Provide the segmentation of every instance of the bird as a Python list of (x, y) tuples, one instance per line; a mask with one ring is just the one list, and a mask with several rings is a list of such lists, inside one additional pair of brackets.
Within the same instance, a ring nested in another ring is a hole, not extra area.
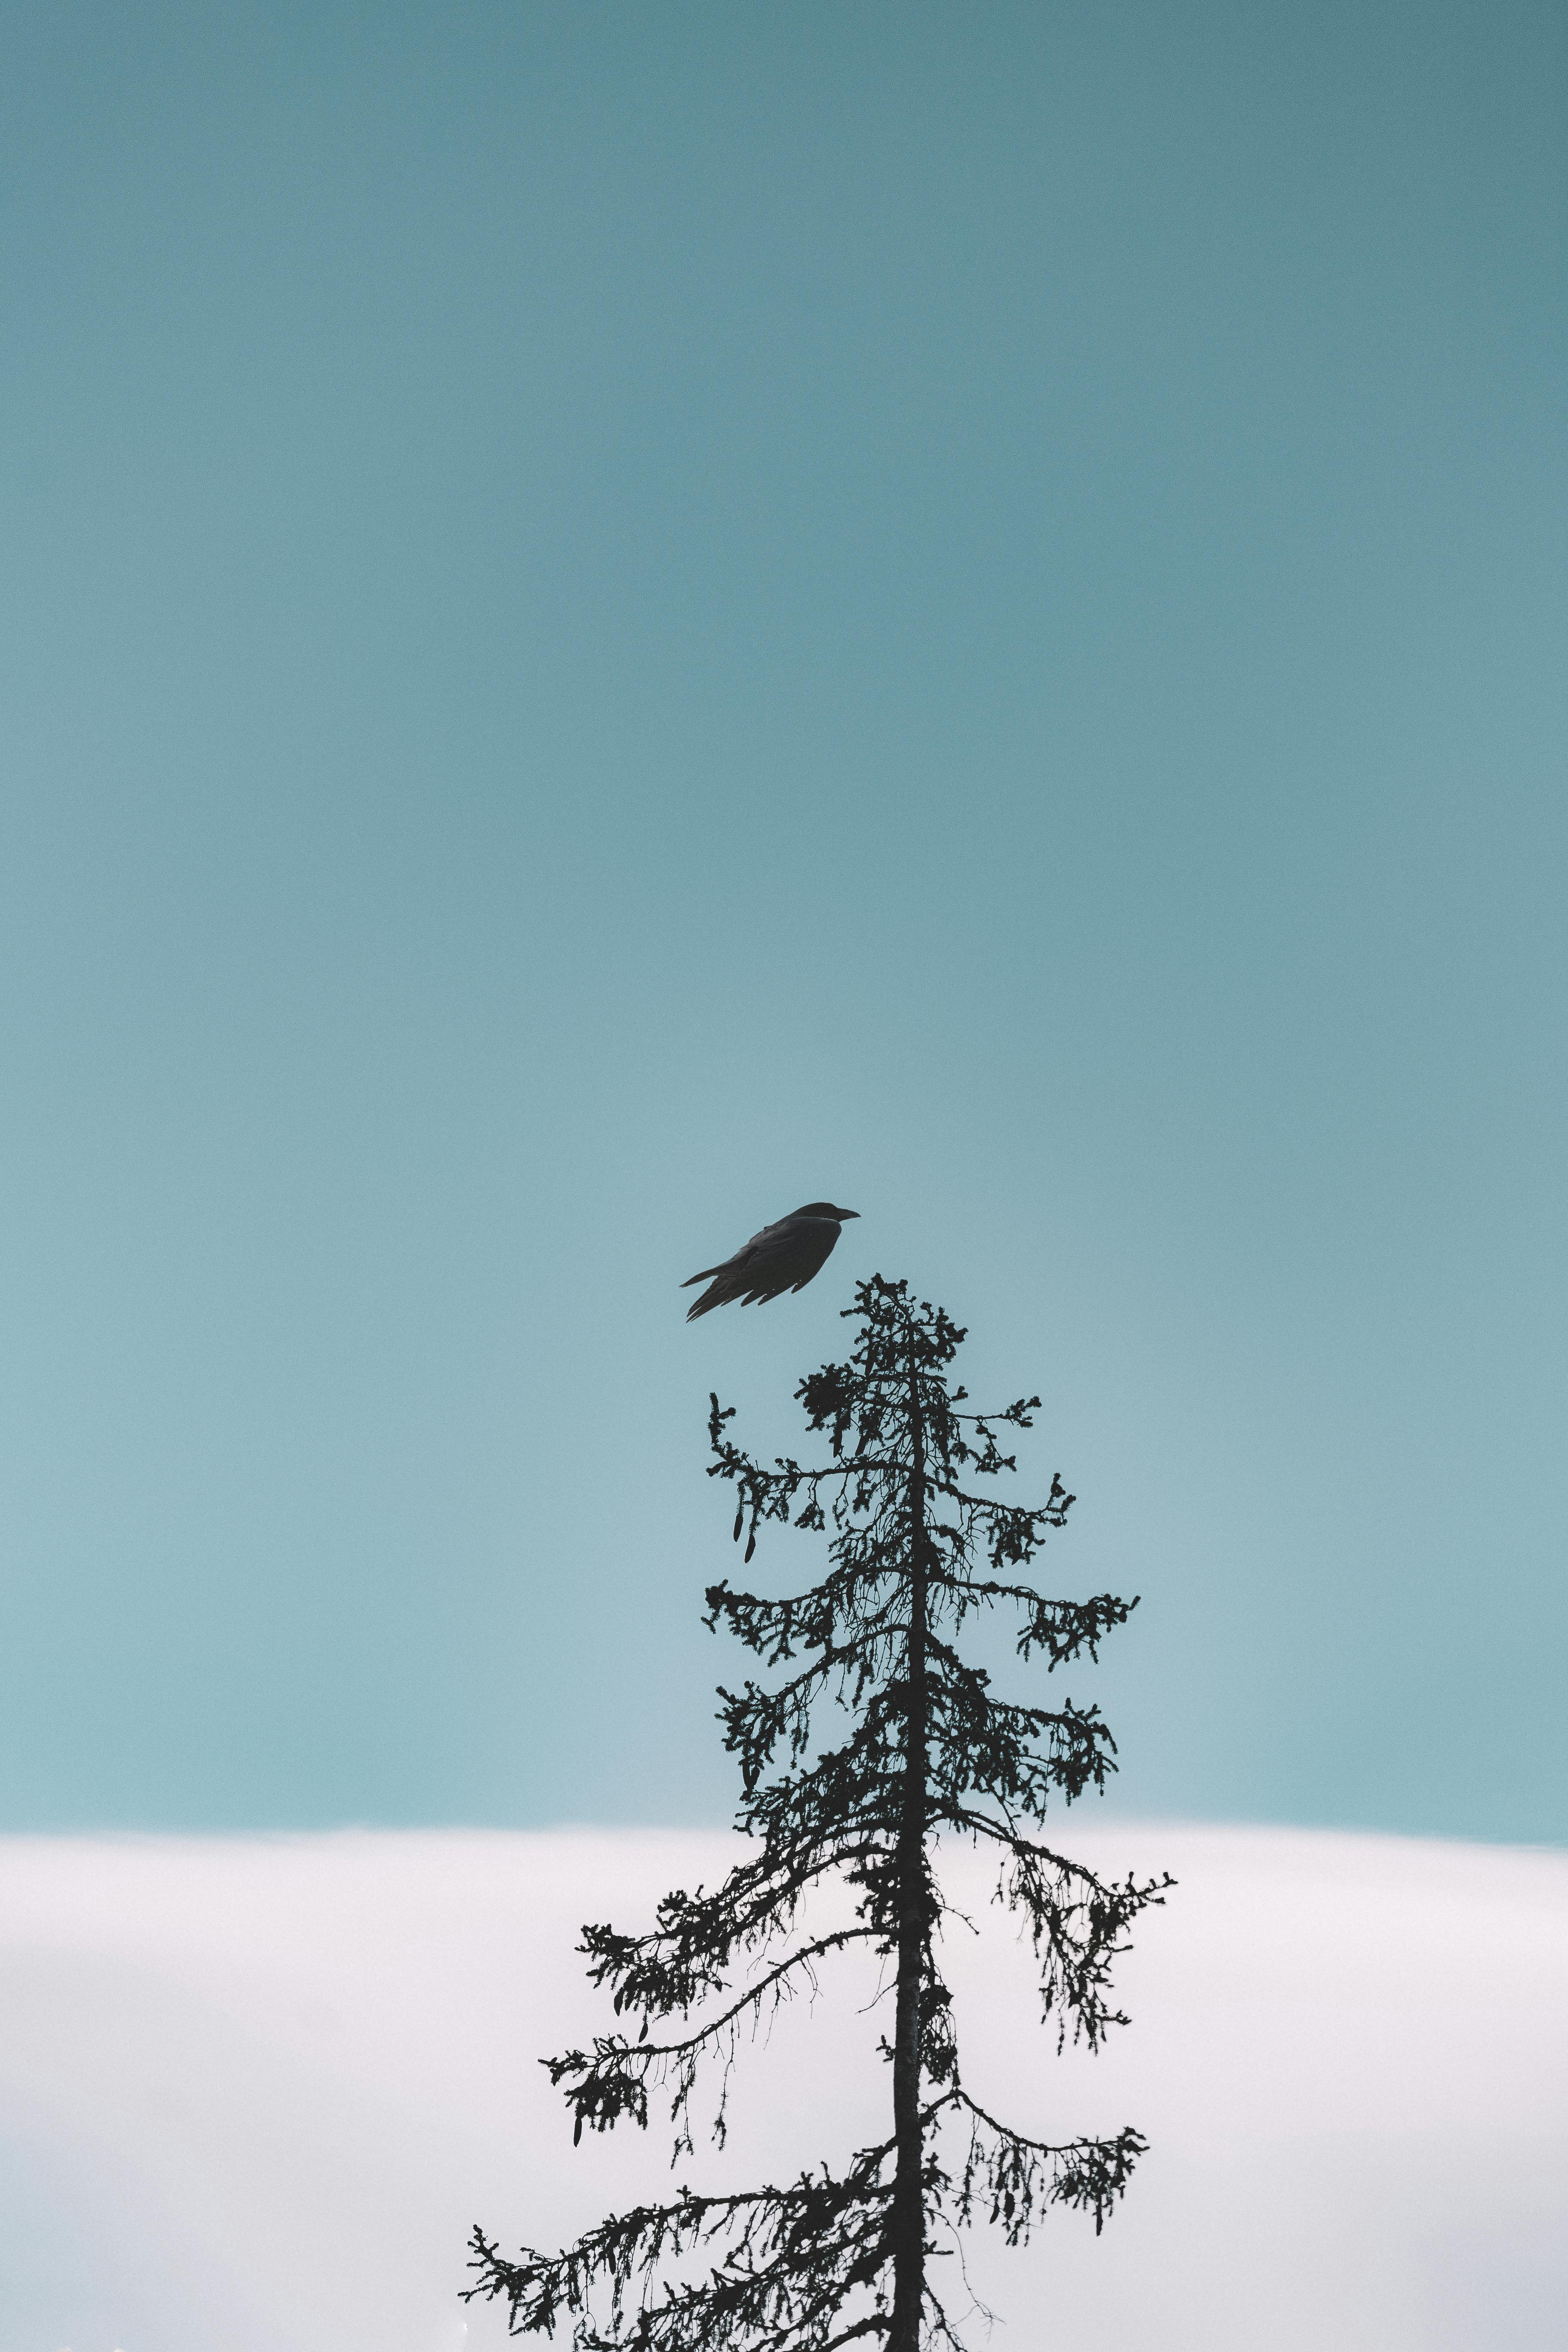
[(820, 1200), (806, 1204), (779, 1221), (764, 1226), (730, 1258), (689, 1278), (682, 1288), (710, 1278), (711, 1286), (689, 1308), (688, 1321), (736, 1298), (746, 1304), (772, 1300), (788, 1290), (799, 1291), (818, 1273), (837, 1242), (842, 1223), (860, 1214)]

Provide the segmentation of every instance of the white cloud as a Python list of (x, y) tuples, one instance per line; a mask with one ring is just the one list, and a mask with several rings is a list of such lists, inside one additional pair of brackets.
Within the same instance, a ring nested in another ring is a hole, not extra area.
[[(497, 2314), (457, 2305), (468, 2224), (546, 2242), (668, 2181), (666, 2143), (626, 2135), (577, 2149), (536, 2060), (603, 2019), (572, 1948), (583, 1918), (637, 1922), (663, 1888), (715, 1877), (728, 1842), (694, 1833), (549, 1833), (360, 1834), (259, 1842), (8, 1840), (0, 1864), (0, 2352), (487, 2352), (504, 2339)], [(1026, 2255), (974, 2243), (971, 2271), (1021, 2352), (1093, 2340), (1177, 2352), (1484, 2352), (1548, 2344), (1568, 2302), (1568, 1856), (1381, 1839), (1157, 1825), (1095, 1829), (1076, 1843), (1106, 1866), (1171, 1866), (1183, 1885), (1144, 1928), (1120, 1980), (1135, 2023), (1099, 2061), (1049, 2058), (1005, 1915), (952, 1949), (965, 2014), (966, 2078), (1033, 2127), (1142, 2126), (1153, 2148), (1103, 2239), (1072, 2216), (1054, 2221)], [(888, 2092), (858, 2001), (829, 1987), (742, 2064), (736, 2162), (742, 2171), (844, 2148), (872, 2126)]]

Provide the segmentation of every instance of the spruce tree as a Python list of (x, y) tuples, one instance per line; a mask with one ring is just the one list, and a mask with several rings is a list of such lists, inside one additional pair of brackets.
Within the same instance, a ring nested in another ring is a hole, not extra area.
[[(714, 1891), (667, 1895), (647, 1933), (584, 1928), (588, 1974), (639, 2027), (544, 2062), (583, 2134), (628, 2119), (646, 2128), (653, 2094), (669, 2094), (678, 2156), (691, 2153), (690, 2105), (701, 2061), (718, 2058), (717, 2138), (737, 2035), (838, 1954), (868, 1949), (892, 1997), (890, 2133), (844, 2163), (736, 2194), (693, 2193), (612, 2216), (564, 2251), (506, 2256), (476, 2228), (469, 2298), (505, 2299), (511, 2334), (546, 2333), (569, 2321), (580, 2352), (819, 2352), (872, 2338), (894, 2352), (961, 2346), (929, 2263), (950, 2227), (984, 2219), (1019, 2244), (1052, 2204), (1083, 2209), (1101, 2229), (1145, 2144), (1136, 2129), (1057, 2144), (1022, 2133), (980, 2106), (963, 2087), (951, 1998), (940, 1968), (941, 1840), (969, 1839), (996, 1858), (999, 1899), (1022, 1915), (1037, 1958), (1045, 2022), (1095, 2049), (1123, 2016), (1112, 2005), (1109, 1971), (1133, 1920), (1172, 1881), (1109, 1883), (1029, 1833), (1053, 1799), (1069, 1802), (1113, 1771), (1114, 1742), (1096, 1706), (1045, 1708), (1004, 1702), (957, 1644), (966, 1622), (982, 1612), (1010, 1611), (1019, 1656), (1055, 1668), (1089, 1656), (1137, 1603), (1107, 1594), (1079, 1602), (1047, 1599), (1021, 1576), (1074, 1501), (1057, 1477), (1043, 1505), (1010, 1505), (976, 1487), (1016, 1468), (1002, 1433), (1029, 1427), (1038, 1397), (978, 1414), (948, 1372), (964, 1332), (899, 1284), (876, 1277), (857, 1286), (854, 1353), (803, 1380), (795, 1394), (830, 1457), (813, 1468), (784, 1456), (765, 1467), (731, 1441), (732, 1411), (710, 1404), (711, 1475), (731, 1485), (748, 1565), (763, 1527), (773, 1520), (827, 1538), (829, 1572), (808, 1591), (779, 1601), (714, 1585), (707, 1613), (783, 1677), (720, 1693), (726, 1746), (738, 1759), (744, 1792), (737, 1821), (752, 1848)], [(807, 1897), (833, 1879), (851, 1891), (853, 1925), (814, 1923)], [(847, 1737), (823, 1746), (813, 1728), (825, 1698), (847, 1711)]]

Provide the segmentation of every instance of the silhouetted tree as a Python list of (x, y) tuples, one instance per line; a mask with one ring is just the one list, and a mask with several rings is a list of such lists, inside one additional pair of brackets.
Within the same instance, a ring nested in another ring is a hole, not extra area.
[[(874, 2337), (894, 2352), (960, 2344), (927, 2270), (936, 2229), (985, 2218), (1018, 2244), (1051, 2204), (1082, 2208), (1102, 2227), (1145, 2144), (1135, 2129), (1055, 2145), (1019, 2133), (976, 2104), (962, 2084), (950, 1994), (936, 1959), (943, 1903), (936, 1847), (942, 1834), (970, 1839), (996, 1855), (999, 1897), (1023, 1915), (1037, 1957), (1046, 2021), (1094, 2048), (1122, 2015), (1110, 2005), (1109, 1971), (1132, 1921), (1172, 1881), (1108, 1883), (1026, 1832), (1054, 1796), (1069, 1801), (1114, 1770), (1112, 1738), (1095, 1706), (1045, 1709), (1003, 1702), (956, 1642), (972, 1613), (1000, 1608), (1015, 1612), (1018, 1654), (1056, 1667), (1087, 1654), (1137, 1605), (1108, 1594), (1081, 1602), (1047, 1600), (1018, 1578), (1073, 1503), (1058, 1478), (1043, 1506), (1009, 1506), (973, 1487), (1015, 1467), (997, 1433), (1029, 1427), (1037, 1397), (978, 1415), (947, 1373), (964, 1332), (879, 1276), (857, 1287), (855, 1352), (803, 1381), (796, 1393), (831, 1459), (815, 1469), (784, 1457), (766, 1468), (731, 1442), (731, 1412), (711, 1401), (712, 1475), (733, 1484), (748, 1564), (765, 1521), (829, 1535), (830, 1572), (807, 1592), (776, 1601), (715, 1585), (708, 1611), (784, 1679), (721, 1694), (727, 1748), (738, 1757), (745, 1792), (738, 1821), (754, 1847), (714, 1892), (666, 1895), (650, 1933), (584, 1928), (589, 1974), (641, 2028), (544, 2062), (583, 2129), (647, 2122), (650, 2093), (668, 2090), (679, 2155), (690, 2152), (689, 2106), (700, 2060), (719, 2056), (718, 2139), (737, 2034), (843, 1950), (863, 1945), (879, 1957), (893, 1994), (891, 2133), (847, 2162), (734, 2195), (693, 2194), (611, 2217), (563, 2252), (506, 2257), (477, 2229), (472, 2298), (505, 2298), (512, 2333), (545, 2332), (570, 2317), (581, 2352), (821, 2352)], [(833, 1877), (853, 1891), (853, 1925), (813, 1928), (805, 1898)], [(813, 1743), (814, 1709), (826, 1696), (847, 1710), (849, 1736), (830, 1748)]]

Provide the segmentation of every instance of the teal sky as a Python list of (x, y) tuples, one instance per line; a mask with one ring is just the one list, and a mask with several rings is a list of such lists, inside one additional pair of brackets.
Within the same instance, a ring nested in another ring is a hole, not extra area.
[[(1121, 1742), (1123, 1807), (1551, 1841), (1568, 1824), (1565, 1129), (1564, 17), (1552, 5), (69, 5), (21, 4), (0, 19), (0, 1821), (9, 1827), (722, 1819), (732, 1794), (710, 1692), (736, 1662), (699, 1626), (702, 1586), (731, 1565), (725, 1504), (702, 1476), (710, 1386), (760, 1445), (795, 1443), (793, 1380), (837, 1349), (853, 1277), (900, 1273), (971, 1325), (971, 1385), (1047, 1401), (1025, 1466), (1081, 1496), (1048, 1580), (1144, 1594), (1114, 1664), (1066, 1687), (1104, 1700)], [(824, 1192), (863, 1215), (801, 1298), (686, 1328), (678, 1283), (771, 1217)], [(800, 1538), (758, 1556), (780, 1578), (810, 1566)]]

